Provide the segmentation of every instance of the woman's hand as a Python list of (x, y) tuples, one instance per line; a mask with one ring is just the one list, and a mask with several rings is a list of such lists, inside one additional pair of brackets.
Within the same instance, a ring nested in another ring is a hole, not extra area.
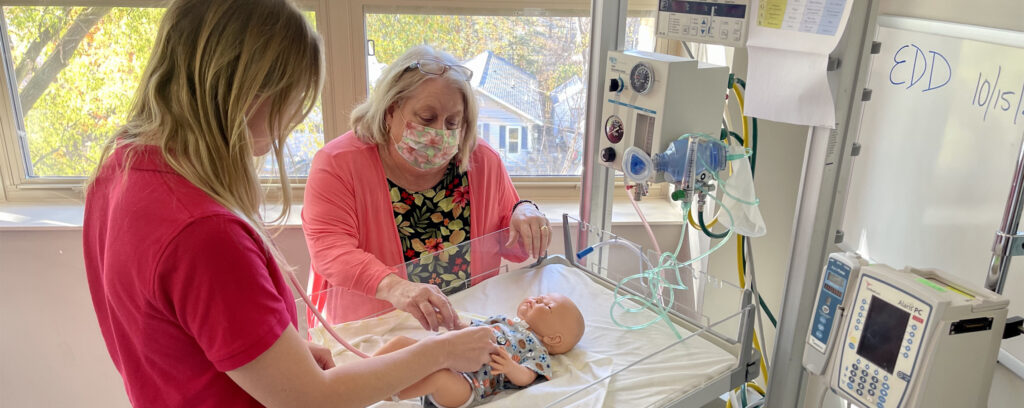
[(491, 360), (491, 355), (499, 352), (501, 348), (495, 344), (495, 334), (490, 327), (483, 326), (462, 329), (448, 332), (439, 336), (428, 338), (432, 341), (438, 341), (443, 345), (440, 349), (444, 360), (444, 366), (450, 369), (463, 372), (470, 372), (479, 370), (481, 366)]
[(543, 255), (547, 249), (550, 242), (551, 232), (548, 221), (545, 215), (531, 203), (526, 202), (518, 206), (512, 214), (509, 225), (510, 231), (509, 241), (505, 245), (511, 247), (517, 239), (521, 241), (524, 247), (528, 252), (531, 257), (538, 258)]
[(376, 297), (389, 302), (397, 309), (408, 312), (416, 318), (425, 330), (436, 331), (441, 327), (453, 330), (463, 327), (448, 299), (436, 285), (411, 282), (389, 273), (379, 284)]
[(307, 345), (311, 354), (319, 367), (324, 370), (327, 370), (335, 367), (335, 363), (331, 352), (328, 348), (312, 342), (307, 342)]

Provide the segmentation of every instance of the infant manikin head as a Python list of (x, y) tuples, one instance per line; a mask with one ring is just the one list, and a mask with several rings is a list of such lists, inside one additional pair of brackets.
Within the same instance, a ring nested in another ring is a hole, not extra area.
[(572, 349), (579, 341), (584, 333), (585, 327), (583, 316), (573, 301), (564, 295), (553, 293), (525, 299), (517, 308), (517, 316), (528, 324), (530, 329), (540, 340), (545, 346), (551, 355), (562, 354)]

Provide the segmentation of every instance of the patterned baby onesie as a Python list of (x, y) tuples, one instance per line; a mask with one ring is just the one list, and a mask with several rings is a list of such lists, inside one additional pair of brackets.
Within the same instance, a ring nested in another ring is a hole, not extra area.
[[(529, 331), (527, 323), (517, 318), (508, 318), (503, 315), (495, 315), (483, 321), (477, 320), (472, 320), (470, 326), (489, 326), (494, 330), (497, 344), (505, 349), (514, 361), (535, 371), (538, 375), (533, 384), (549, 380), (551, 376), (550, 357), (545, 347), (533, 333)], [(459, 408), (473, 406), (483, 403), (483, 399), (495, 395), (504, 390), (512, 390), (524, 388), (517, 385), (506, 379), (505, 374), (493, 374), (491, 364), (484, 364), (479, 371), (462, 373), (472, 387), (472, 394), (470, 400)], [(425, 398), (423, 406), (428, 407), (436, 407), (429, 398)]]

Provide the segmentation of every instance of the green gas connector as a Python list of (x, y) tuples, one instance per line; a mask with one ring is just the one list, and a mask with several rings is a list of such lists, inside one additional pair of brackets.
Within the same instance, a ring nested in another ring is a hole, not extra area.
[(672, 200), (677, 201), (684, 201), (687, 199), (686, 192), (685, 190), (675, 190), (671, 195)]

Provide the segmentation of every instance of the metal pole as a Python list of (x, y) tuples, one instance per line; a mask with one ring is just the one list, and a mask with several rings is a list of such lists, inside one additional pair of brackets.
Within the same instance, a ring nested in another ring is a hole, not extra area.
[(1001, 223), (993, 244), (993, 254), (985, 284), (986, 288), (1000, 294), (1003, 292), (1013, 251), (1014, 236), (1018, 234), (1024, 198), (1024, 138), (1022, 140), (1018, 155), (1017, 165), (1015, 170)]
[(816, 403), (804, 399), (807, 386), (802, 360), (817, 284), (828, 253), (835, 250), (841, 228), (852, 161), (850, 155), (859, 127), (864, 88), (866, 84), (879, 4), (879, 0), (860, 0), (853, 3), (850, 17), (842, 39), (831, 55), (841, 61), (837, 70), (829, 72), (829, 80), (836, 106), (836, 129), (814, 127), (809, 131), (794, 227), (791, 256), (775, 344), (774, 363), (769, 372), (766, 407), (801, 407)]
[[(588, 92), (581, 186), (580, 220), (599, 230), (610, 230), (613, 182), (613, 175), (611, 171), (597, 162), (597, 152), (602, 126), (601, 110), (603, 105), (604, 73), (606, 68), (608, 51), (621, 49), (625, 43), (625, 29), (628, 0), (593, 0), (592, 5), (590, 55), (588, 79)], [(586, 244), (586, 233), (581, 229), (578, 243), (581, 247)]]

